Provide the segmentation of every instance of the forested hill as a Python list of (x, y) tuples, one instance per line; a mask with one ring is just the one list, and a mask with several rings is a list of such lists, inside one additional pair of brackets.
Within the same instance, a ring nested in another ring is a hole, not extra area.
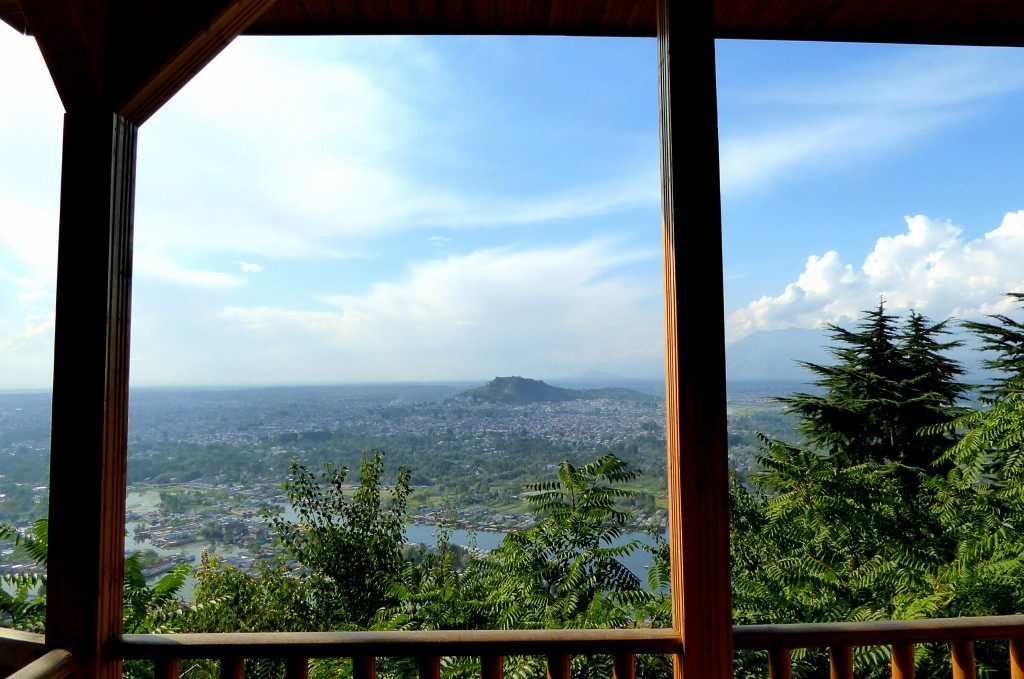
[(551, 386), (540, 380), (514, 376), (510, 377), (498, 377), (479, 388), (464, 391), (455, 398), (465, 398), (477, 401), (511, 404), (522, 404), (579, 400), (610, 399), (629, 401), (655, 401), (656, 397), (626, 388), (570, 389)]

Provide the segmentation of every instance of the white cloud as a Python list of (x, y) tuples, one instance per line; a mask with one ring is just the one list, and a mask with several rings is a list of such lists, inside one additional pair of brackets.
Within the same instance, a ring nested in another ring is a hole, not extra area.
[[(497, 177), (509, 161), (478, 149), (494, 130), (473, 122), (477, 100), (467, 98), (453, 69), (465, 66), (440, 63), (433, 46), (415, 38), (380, 38), (368, 42), (237, 40), (172, 100), (141, 130), (136, 239), (183, 261), (196, 250), (262, 259), (365, 256), (365, 240), (412, 229), (430, 230), (533, 224), (605, 214), (639, 207), (658, 210), (660, 185), (656, 154), (642, 160), (615, 158), (606, 175), (574, 182), (569, 177), (532, 190), (508, 188)], [(455, 110), (452, 101), (465, 102), (467, 110)]]
[(1006, 214), (1000, 225), (980, 238), (965, 241), (962, 229), (949, 222), (932, 219), (922, 215), (905, 218), (907, 232), (880, 238), (859, 269), (843, 262), (838, 252), (831, 251), (822, 256), (809, 256), (804, 272), (778, 296), (765, 296), (734, 312), (729, 319), (728, 330), (729, 340), (734, 341), (754, 331), (796, 327), (809, 328), (828, 323), (839, 323), (859, 317), (862, 311), (874, 307), (881, 295), (889, 308), (895, 310), (914, 309), (936, 319), (948, 317), (975, 318), (987, 314), (1008, 311), (1012, 305), (1002, 294), (1012, 291), (1024, 291), (1024, 271), (1019, 264), (1024, 258), (1024, 210)]
[[(625, 249), (620, 242), (596, 240), (564, 248), (490, 249), (418, 263), (401, 280), (377, 284), (364, 294), (323, 296), (320, 300), (327, 309), (307, 310), (266, 307), (229, 307), (218, 320), (226, 326), (233, 352), (221, 361), (219, 380), (275, 382), (483, 377), (504, 374), (563, 375), (594, 367), (655, 375), (663, 363), (662, 305), (657, 252)], [(652, 275), (640, 277), (625, 269), (649, 262)]]
[(243, 261), (235, 261), (234, 263), (238, 265), (244, 273), (258, 273), (262, 272), (264, 268), (261, 264), (255, 263), (251, 263)]
[(40, 388), (52, 384), (52, 370), (54, 315), (52, 311), (42, 314), (31, 314), (14, 323), (0, 321), (0, 374), (3, 378), (0, 388), (7, 389)]
[(950, 48), (914, 48), (901, 51), (896, 58), (866, 60), (846, 73), (818, 74), (817, 80), (799, 83), (770, 83), (760, 89), (748, 86), (730, 102), (729, 110), (772, 111), (768, 115), (757, 115), (757, 133), (730, 134), (728, 121), (722, 122), (721, 169), (723, 195), (729, 197), (763, 189), (794, 174), (844, 167), (860, 159), (907, 151), (913, 144), (929, 133), (983, 110), (985, 100), (1024, 89), (1024, 64), (1009, 51)]
[(241, 285), (241, 281), (236, 277), (223, 272), (207, 271), (189, 268), (181, 265), (170, 258), (163, 253), (153, 249), (135, 249), (133, 267), (137, 276), (141, 277), (148, 276), (182, 285), (209, 288), (231, 288)]

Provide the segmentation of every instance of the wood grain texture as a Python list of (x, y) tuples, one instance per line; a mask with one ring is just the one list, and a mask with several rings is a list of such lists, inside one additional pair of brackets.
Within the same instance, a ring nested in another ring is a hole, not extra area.
[(127, 434), (127, 420), (136, 126), (111, 112), (72, 112), (65, 115), (58, 258), (50, 476), (47, 647), (68, 649), (77, 655), (83, 677), (120, 677), (120, 660), (102, 658), (103, 643), (121, 633)]
[(951, 655), (952, 673), (953, 679), (976, 679), (977, 675), (974, 651), (974, 642), (967, 640), (958, 640), (951, 643)]
[(486, 654), (481, 656), (481, 679), (503, 679), (504, 675), (504, 659), (501, 655)]
[(914, 679), (915, 673), (915, 649), (912, 643), (901, 642), (892, 644), (891, 651), (891, 667), (892, 679)]
[(1009, 639), (1010, 673), (1011, 679), (1024, 679), (1024, 638), (1018, 637)]
[(792, 679), (792, 666), (790, 649), (786, 648), (773, 648), (768, 651), (769, 661), (769, 673), (770, 679)]
[(441, 679), (441, 660), (440, 656), (433, 655), (431, 656), (421, 656), (418, 660), (418, 673), (419, 679)]
[[(279, 0), (245, 30), (251, 35), (473, 34), (635, 36), (656, 35), (656, 0), (390, 0), (386, 4), (378, 0)], [(715, 0), (715, 36), (719, 38), (1024, 46), (1024, 7), (1015, 0), (985, 0), (981, 3), (945, 0), (909, 4), (882, 0), (772, 0)], [(31, 31), (27, 15), (38, 0), (0, 0), (0, 19), (19, 32)], [(550, 10), (534, 11), (531, 7)]]
[(830, 649), (830, 679), (853, 679), (853, 648), (849, 646), (832, 646)]
[(74, 655), (63, 649), (53, 649), (20, 670), (9, 675), (8, 679), (62, 679), (74, 673), (77, 668)]
[[(674, 623), (681, 636), (683, 655), (676, 660), (676, 676), (724, 679), (732, 676), (732, 644), (724, 332), (724, 302), (722, 290), (721, 212), (712, 3), (706, 0), (675, 4), (666, 0), (659, 4), (658, 45), (663, 198), (666, 322), (666, 398), (672, 598)], [(698, 228), (702, 245), (699, 257), (687, 256), (682, 267), (683, 245), (693, 243)], [(687, 214), (701, 214), (701, 220), (676, 221), (675, 205), (685, 205)], [(677, 109), (672, 106), (674, 96), (686, 103)]]
[(613, 656), (613, 679), (635, 679), (636, 673), (635, 654), (631, 653), (620, 653)]
[(86, 0), (22, 0), (21, 5), (27, 25), (35, 39), (66, 111), (104, 109), (109, 98), (105, 76), (107, 27), (109, 22), (107, 2), (90, 2)]
[(796, 648), (823, 647), (835, 645), (857, 646), (948, 642), (958, 640), (1004, 640), (1024, 636), (1024, 615), (1006, 616), (983, 616), (967, 618), (948, 618), (888, 621), (738, 626), (734, 628), (734, 643), (737, 649), (765, 649), (777, 646)]
[(126, 659), (185, 658), (218, 658), (229, 654), (247, 658), (332, 657), (414, 657), (437, 654), (441, 648), (444, 655), (482, 656), (487, 655), (547, 655), (556, 654), (675, 653), (680, 650), (678, 634), (671, 629), (623, 629), (619, 630), (469, 630), (393, 632), (257, 633), (123, 635), (112, 639), (105, 649), (110, 657)]
[(45, 653), (44, 644), (45, 640), (43, 635), (0, 627), (0, 674), (6, 675), (26, 666), (40, 657)]
[(547, 662), (547, 679), (570, 679), (571, 675), (571, 655), (563, 653), (561, 654), (554, 654), (548, 655)]
[(154, 679), (178, 679), (179, 675), (179, 661), (176, 659), (161, 659), (154, 662)]
[(375, 656), (357, 655), (352, 657), (352, 661), (353, 679), (376, 679), (376, 660)]
[[(269, 7), (274, 4), (275, 0), (233, 0), (186, 4), (165, 0), (158, 2), (151, 0), (147, 3), (137, 3), (131, 16), (134, 20), (122, 25), (118, 33), (120, 52), (119, 69), (109, 75), (118, 85), (111, 88), (113, 109), (140, 125), (150, 117)], [(157, 6), (164, 6), (168, 10), (157, 14), (152, 10)]]

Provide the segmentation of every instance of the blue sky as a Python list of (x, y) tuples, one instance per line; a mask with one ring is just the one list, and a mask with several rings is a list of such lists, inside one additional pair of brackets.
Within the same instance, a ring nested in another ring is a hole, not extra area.
[[(140, 129), (131, 372), (135, 385), (230, 385), (392, 380), (484, 379), (507, 373), (555, 379), (597, 369), (628, 376), (657, 376), (663, 363), (656, 61), (654, 40), (389, 37), (340, 39), (239, 39)], [(768, 330), (847, 322), (883, 294), (895, 310), (911, 306), (937, 318), (1005, 310), (999, 293), (1024, 286), (1024, 184), (1019, 111), (1024, 110), (1024, 51), (779, 43), (721, 42), (718, 47), (727, 321), (730, 342)], [(50, 383), (60, 148), (61, 107), (32, 40), (0, 29), (0, 331), (0, 389), (43, 388)], [(688, 256), (699, 257), (700, 216), (681, 215), (694, 236)]]

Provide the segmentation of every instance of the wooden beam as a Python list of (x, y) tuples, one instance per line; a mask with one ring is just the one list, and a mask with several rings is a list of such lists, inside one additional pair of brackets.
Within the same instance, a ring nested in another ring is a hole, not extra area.
[(34, 36), (66, 111), (104, 108), (108, 98), (104, 59), (108, 24), (107, 1), (91, 2), (87, 0), (21, 0), (20, 5), (30, 31)]
[(151, 1), (144, 3), (131, 3), (119, 17), (118, 46), (120, 68), (115, 75), (118, 81), (115, 87), (112, 104), (120, 114), (140, 125), (150, 117), (269, 7), (277, 0), (222, 0), (218, 2), (182, 3), (172, 0)]
[(182, 3), (175, 0), (148, 0), (144, 2), (127, 2), (115, 0), (20, 0), (20, 6), (43, 55), (66, 110), (108, 110), (117, 112), (137, 126), (149, 118), (237, 36), (258, 18), (276, 0), (214, 0), (198, 3)]
[[(732, 676), (732, 645), (724, 333), (724, 305), (722, 282), (721, 218), (715, 66), (713, 2), (704, 0), (683, 3), (660, 0), (658, 15), (659, 90), (661, 130), (667, 351), (667, 420), (670, 536), (674, 625), (681, 635), (683, 654), (676, 659), (676, 678), (725, 679)], [(674, 206), (686, 206), (687, 220), (676, 220)], [(683, 103), (677, 110), (672, 107), (674, 95)]]
[(86, 111), (65, 114), (58, 259), (50, 475), (48, 588), (46, 647), (72, 650), (79, 661), (79, 677), (120, 677), (121, 660), (106, 660), (101, 653), (104, 642), (122, 632), (122, 615), (132, 236), (137, 127), (114, 113)]

